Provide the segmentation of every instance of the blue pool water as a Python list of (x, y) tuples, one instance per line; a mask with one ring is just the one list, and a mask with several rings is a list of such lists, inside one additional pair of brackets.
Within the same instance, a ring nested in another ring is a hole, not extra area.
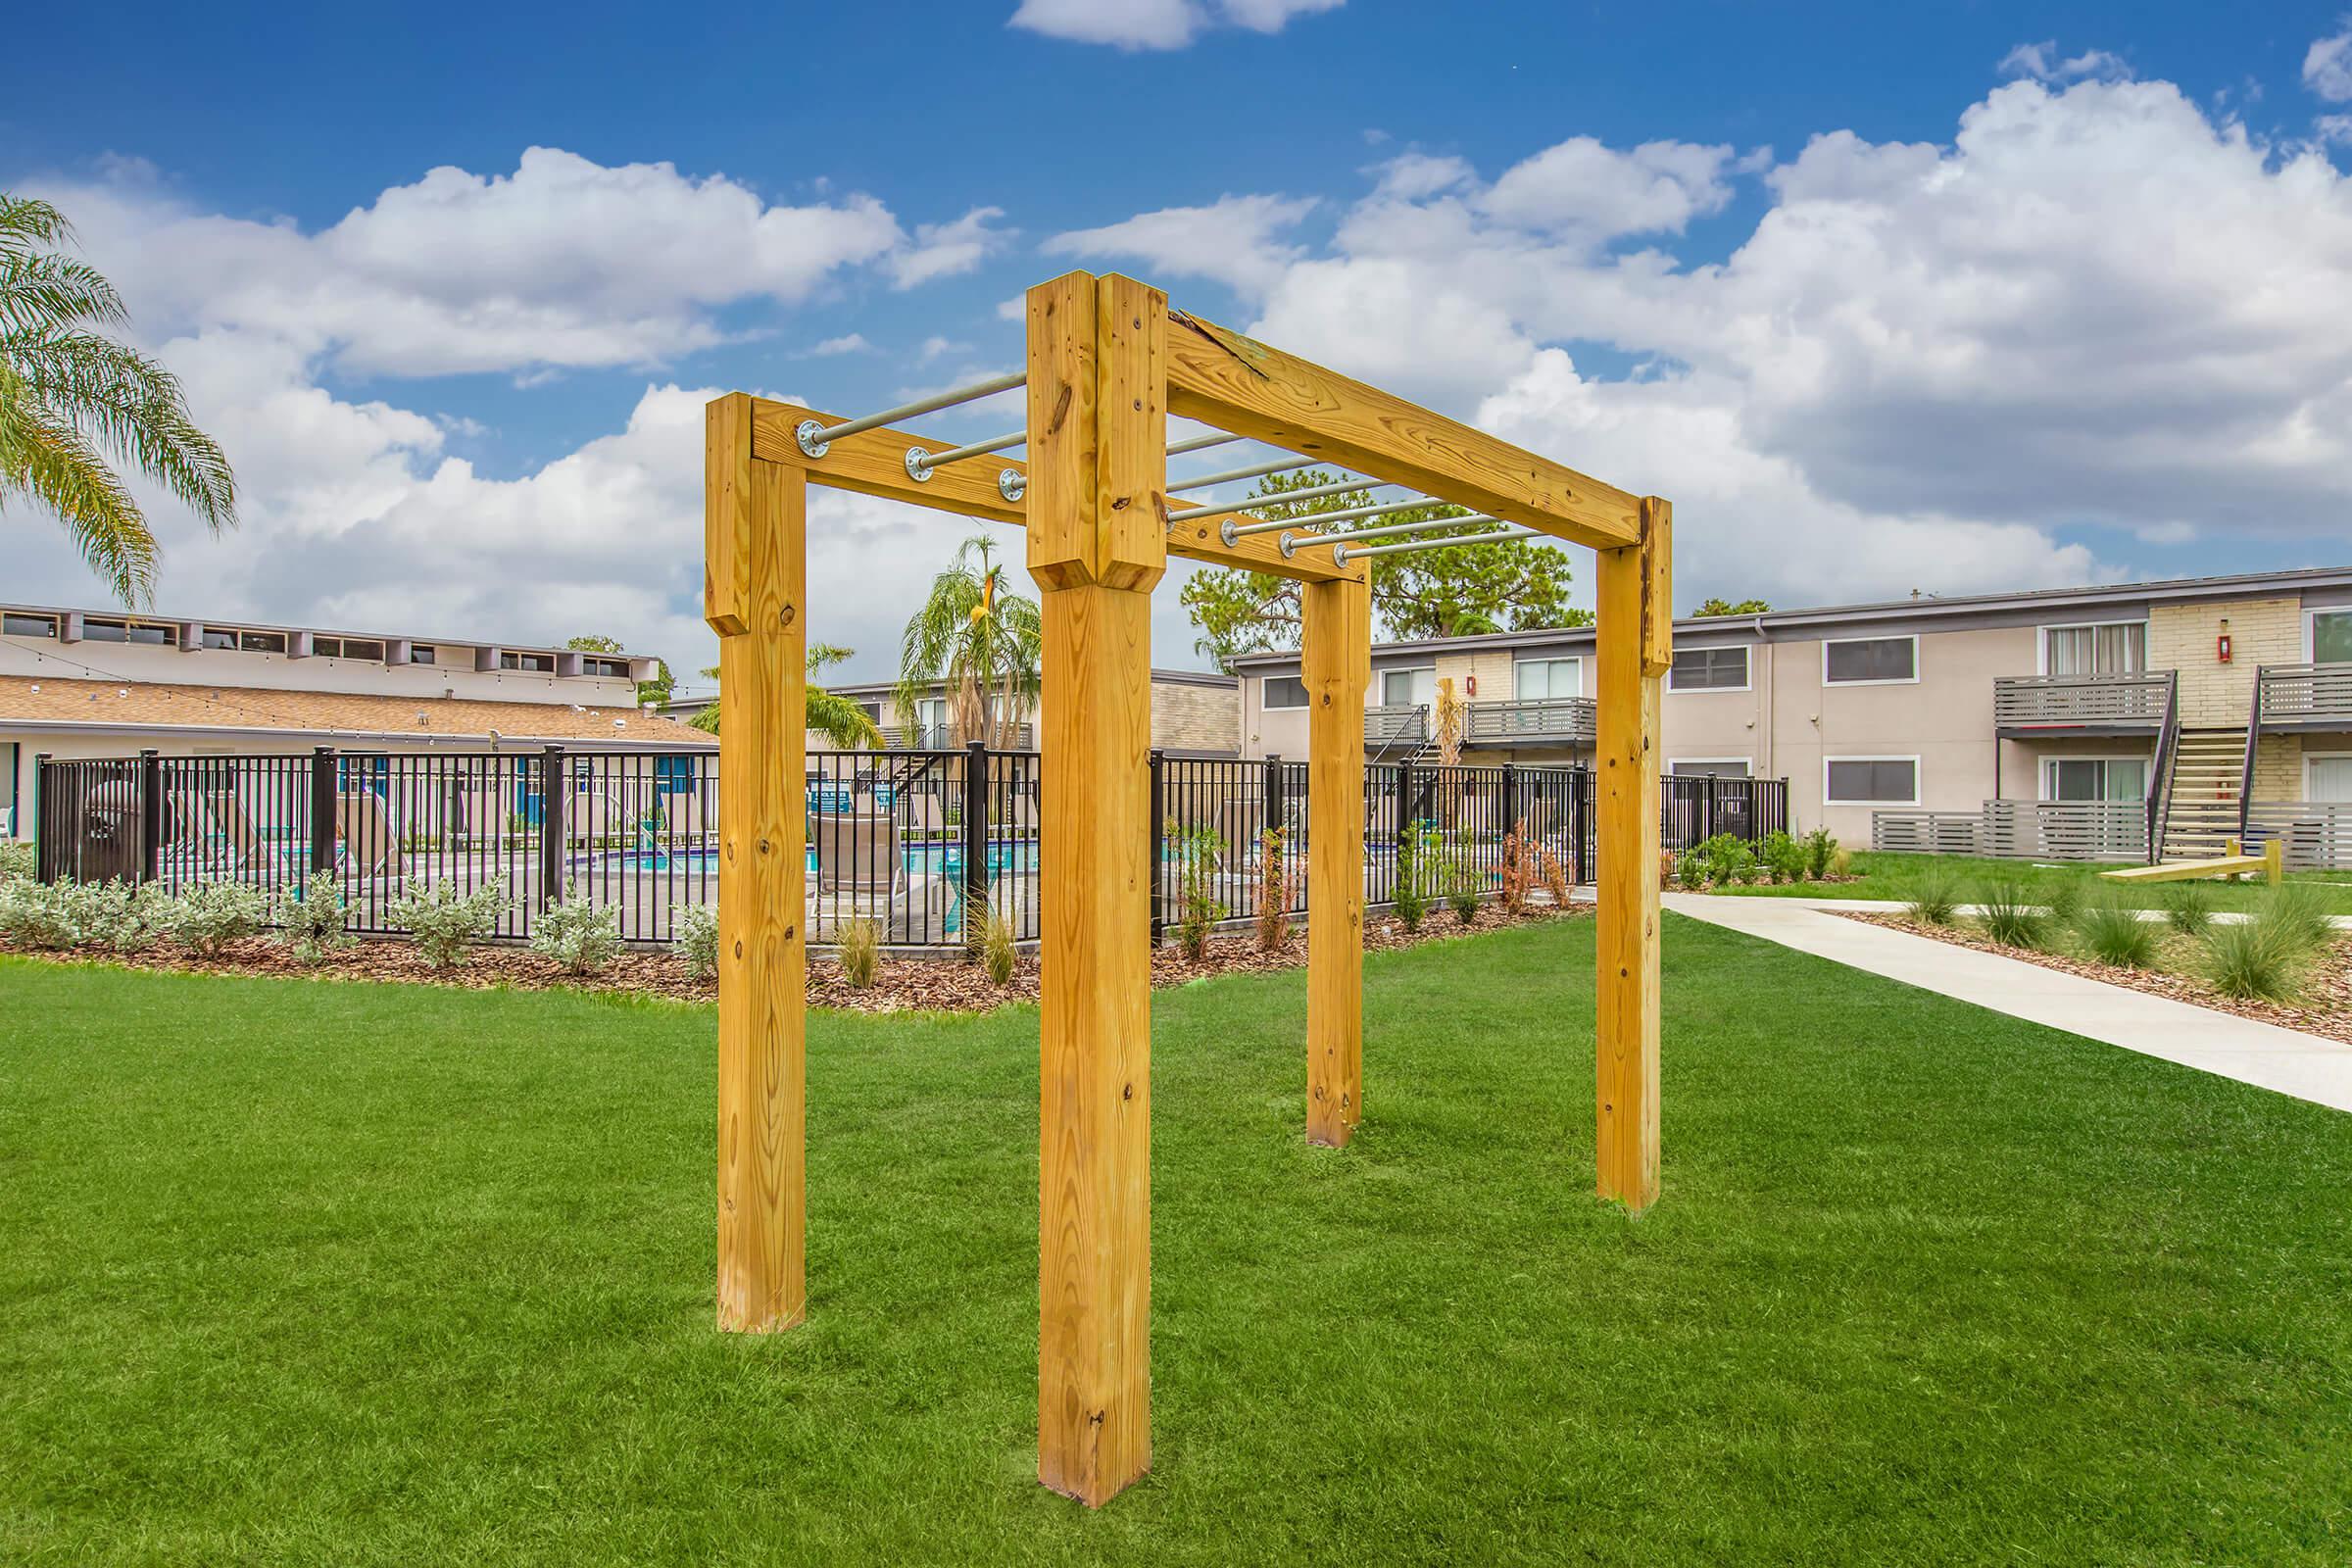
[[(716, 876), (720, 858), (714, 850), (697, 849), (677, 852), (636, 851), (605, 854), (590, 858), (586, 863), (596, 868), (612, 867), (634, 871), (664, 872), (684, 877)], [(908, 875), (954, 876), (961, 873), (964, 850), (960, 844), (906, 845), (904, 852)], [(1034, 872), (1038, 865), (1038, 845), (1034, 840), (992, 841), (988, 850), (987, 869), (992, 878), (1011, 872)], [(816, 869), (815, 854), (811, 849), (807, 861), (810, 870)]]

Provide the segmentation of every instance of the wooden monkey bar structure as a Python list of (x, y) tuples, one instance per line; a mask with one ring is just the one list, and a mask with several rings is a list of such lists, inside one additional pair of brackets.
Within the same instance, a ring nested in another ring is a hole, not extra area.
[[(1027, 292), (1025, 373), (858, 420), (732, 393), (708, 406), (706, 614), (721, 641), (717, 1320), (721, 1330), (772, 1333), (805, 1315), (805, 703), (807, 487), (812, 482), (1022, 527), (1044, 609), (1039, 1427), (1039, 1480), (1099, 1505), (1149, 1469), (1150, 1140), (1150, 600), (1169, 555), (1283, 575), (1302, 584), (1303, 670), (1310, 710), (1306, 1138), (1345, 1147), (1362, 1115), (1363, 727), (1372, 617), (1365, 547), (1250, 525), (1238, 507), (1170, 507), (1167, 458), (1243, 439), (1282, 448), (1296, 459), (1177, 484), (1176, 489), (1319, 464), (1362, 474), (1348, 487), (1399, 486), (1477, 515), (1363, 533), (1497, 523), (1498, 533), (1426, 540), (1403, 549), (1540, 535), (1595, 549), (1598, 558), (1596, 1153), (1598, 1194), (1640, 1211), (1657, 1197), (1659, 1158), (1659, 682), (1670, 662), (1670, 505), (1634, 496), (1395, 397), (1170, 308), (1162, 292), (1122, 276), (1070, 272)], [(893, 429), (890, 421), (1026, 383), (1025, 430), (960, 446)], [(1223, 432), (1168, 446), (1171, 414)], [(1022, 444), (1027, 462), (973, 462)]]

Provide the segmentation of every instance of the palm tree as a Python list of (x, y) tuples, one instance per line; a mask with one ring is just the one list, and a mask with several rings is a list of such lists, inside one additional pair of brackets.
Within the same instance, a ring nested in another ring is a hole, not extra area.
[(235, 523), (235, 482), (226, 457), (190, 419), (178, 380), (158, 363), (104, 335), (100, 329), (127, 324), (127, 312), (112, 284), (93, 268), (60, 251), (74, 239), (69, 221), (49, 203), (0, 194), (0, 514), (16, 502), (51, 513), (65, 525), (84, 559), (127, 607), (151, 603), (158, 550), (144, 514), (109, 460), (125, 462), (186, 506), (216, 533)]
[(935, 686), (946, 686), (956, 730), (964, 740), (982, 740), (995, 749), (1009, 749), (1022, 713), (1034, 701), (1041, 687), (1042, 615), (1037, 602), (1006, 591), (1006, 567), (995, 560), (995, 540), (978, 534), (962, 542), (950, 567), (935, 579), (928, 598), (906, 627), (895, 703), (907, 724), (915, 723), (918, 703)]
[[(807, 730), (822, 735), (844, 750), (867, 746), (879, 749), (883, 744), (882, 734), (859, 704), (821, 689), (811, 681), (806, 688), (805, 720)], [(807, 670), (810, 676), (853, 656), (853, 650), (821, 643), (809, 646), (807, 656)], [(691, 726), (714, 735), (719, 734), (720, 707), (714, 700), (687, 721)], [(716, 678), (720, 670), (715, 665), (701, 671), (706, 677)]]

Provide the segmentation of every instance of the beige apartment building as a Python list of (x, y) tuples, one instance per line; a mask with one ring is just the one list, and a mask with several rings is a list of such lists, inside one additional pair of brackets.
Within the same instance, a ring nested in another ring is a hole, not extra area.
[[(1174, 756), (1233, 757), (1240, 710), (1240, 681), (1234, 676), (1208, 672), (1155, 669), (1151, 674), (1151, 745)], [(961, 747), (970, 739), (957, 731), (944, 686), (933, 686), (917, 705), (912, 723), (896, 710), (895, 683), (863, 683), (829, 686), (831, 692), (858, 703), (879, 727), (891, 748), (935, 749)], [(1031, 704), (1020, 715), (1012, 734), (1014, 750), (1036, 749), (1040, 709)], [(810, 736), (809, 748), (820, 751), (831, 744), (820, 737)]]
[[(1788, 779), (1791, 820), (1801, 829), (1823, 824), (1846, 843), (2003, 854), (2144, 856), (2151, 841), (2168, 858), (2214, 850), (2226, 836), (2288, 834), (2290, 858), (2305, 863), (2352, 863), (2352, 567), (1819, 608), (1679, 620), (1662, 708), (1665, 770)], [(1586, 628), (1377, 645), (1367, 702), (1366, 754), (1391, 760), (1430, 756), (1429, 710), (1445, 678), (1466, 699), (1465, 761), (1562, 760), (1589, 758), (1593, 732), (1593, 635)], [(1306, 713), (1296, 654), (1242, 660), (1241, 753), (1247, 757), (1305, 755)]]

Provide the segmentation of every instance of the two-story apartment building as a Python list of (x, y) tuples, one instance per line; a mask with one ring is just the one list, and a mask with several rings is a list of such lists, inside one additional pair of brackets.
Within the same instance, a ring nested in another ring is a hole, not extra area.
[(17, 837), (30, 836), (35, 760), (132, 756), (146, 749), (171, 757), (288, 754), (324, 746), (377, 754), (562, 746), (582, 750), (699, 752), (712, 749), (712, 738), (638, 708), (636, 682), (654, 671), (654, 659), (498, 642), (0, 604), (0, 824)]
[[(1151, 745), (1176, 756), (1233, 757), (1240, 712), (1240, 682), (1236, 677), (1212, 672), (1155, 669), (1151, 674)], [(826, 689), (859, 705), (882, 732), (887, 748), (925, 750), (959, 748), (975, 737), (963, 736), (955, 722), (946, 686), (935, 683), (917, 703), (912, 718), (898, 711), (895, 682), (835, 684)], [(1039, 705), (1027, 704), (1007, 733), (1013, 750), (1034, 750), (1038, 744)], [(662, 710), (678, 718), (690, 717), (716, 698), (715, 692), (679, 693)], [(808, 743), (811, 751), (827, 750), (833, 743), (812, 732)]]
[[(1898, 812), (1938, 814), (1928, 823), (1955, 847), (2037, 803), (2112, 803), (2118, 821), (2140, 813), (2168, 855), (2200, 854), (2242, 826), (2339, 840), (2332, 803), (2352, 803), (2352, 567), (1816, 608), (1679, 620), (1661, 710), (1666, 770), (1788, 778), (1792, 819), (1865, 844)], [(1592, 738), (1593, 634), (1574, 628), (1381, 645), (1374, 649), (1365, 744), (1370, 755), (1428, 757), (1430, 707), (1444, 678), (1468, 702), (1464, 760), (1556, 760), (1589, 756)], [(1242, 754), (1302, 756), (1307, 745), (1304, 695), (1295, 653), (1242, 660)]]

